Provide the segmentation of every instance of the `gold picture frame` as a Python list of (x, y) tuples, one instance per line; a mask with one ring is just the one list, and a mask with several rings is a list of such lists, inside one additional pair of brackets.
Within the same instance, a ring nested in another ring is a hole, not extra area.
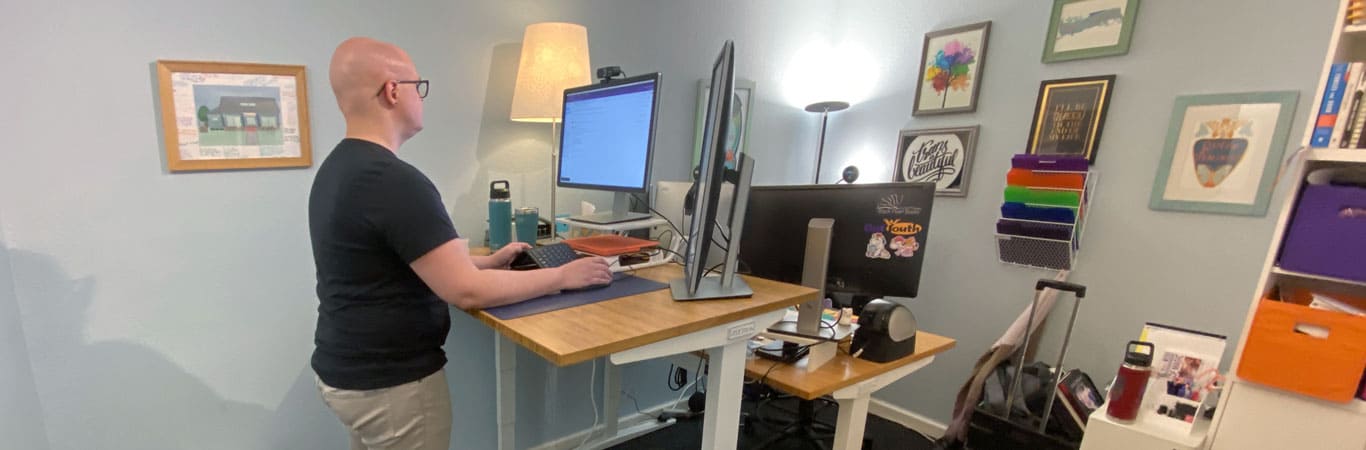
[(1102, 133), (1116, 79), (1116, 75), (1107, 75), (1064, 79), (1048, 80), (1041, 82), (1026, 150), (1026, 154), (1085, 157), (1091, 165), (1095, 163)]
[(300, 65), (181, 61), (159, 60), (156, 64), (160, 113), (167, 168), (170, 172), (243, 169), (310, 167), (312, 162), (305, 67)]

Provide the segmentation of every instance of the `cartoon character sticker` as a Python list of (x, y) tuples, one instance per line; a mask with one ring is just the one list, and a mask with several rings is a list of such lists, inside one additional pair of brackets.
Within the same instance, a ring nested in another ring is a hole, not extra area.
[(883, 233), (879, 232), (872, 233), (866, 249), (865, 256), (870, 259), (891, 259), (891, 254), (886, 248), (886, 239)]
[(906, 258), (913, 257), (920, 248), (918, 241), (914, 236), (905, 237), (901, 236), (895, 236), (890, 242), (889, 247), (897, 257)]

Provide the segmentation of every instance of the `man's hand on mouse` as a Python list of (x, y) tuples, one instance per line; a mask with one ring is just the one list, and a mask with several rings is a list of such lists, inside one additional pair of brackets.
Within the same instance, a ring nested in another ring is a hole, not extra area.
[(561, 283), (561, 289), (579, 289), (591, 286), (607, 284), (612, 281), (612, 275), (609, 264), (606, 259), (598, 257), (584, 257), (554, 269), (560, 271)]

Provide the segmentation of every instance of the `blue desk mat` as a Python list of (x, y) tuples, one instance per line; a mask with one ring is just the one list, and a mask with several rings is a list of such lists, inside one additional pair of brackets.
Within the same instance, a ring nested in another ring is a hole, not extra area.
[(488, 309), (484, 311), (502, 320), (509, 320), (531, 315), (599, 302), (668, 288), (668, 284), (623, 274), (615, 274), (613, 282), (610, 286), (598, 289), (572, 292), (565, 292), (544, 296), (518, 303)]

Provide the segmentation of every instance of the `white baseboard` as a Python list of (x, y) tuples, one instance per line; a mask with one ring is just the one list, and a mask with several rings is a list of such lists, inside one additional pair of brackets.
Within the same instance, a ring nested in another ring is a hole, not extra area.
[[(632, 438), (671, 425), (673, 420), (663, 423), (658, 423), (655, 417), (666, 408), (672, 406), (675, 402), (670, 401), (647, 408), (638, 413), (633, 413), (620, 417), (617, 428), (621, 431), (629, 431), (636, 427), (642, 428)], [(550, 441), (529, 448), (529, 450), (571, 450), (579, 447), (590, 432), (600, 433), (604, 425), (598, 423), (596, 427), (584, 430)], [(603, 436), (595, 436), (591, 444), (597, 444), (601, 443)], [(611, 446), (630, 439), (626, 438), (608, 443)]]
[(942, 437), (947, 429), (946, 425), (942, 423), (919, 414), (875, 398), (870, 401), (869, 408), (869, 413), (899, 424), (935, 439)]

